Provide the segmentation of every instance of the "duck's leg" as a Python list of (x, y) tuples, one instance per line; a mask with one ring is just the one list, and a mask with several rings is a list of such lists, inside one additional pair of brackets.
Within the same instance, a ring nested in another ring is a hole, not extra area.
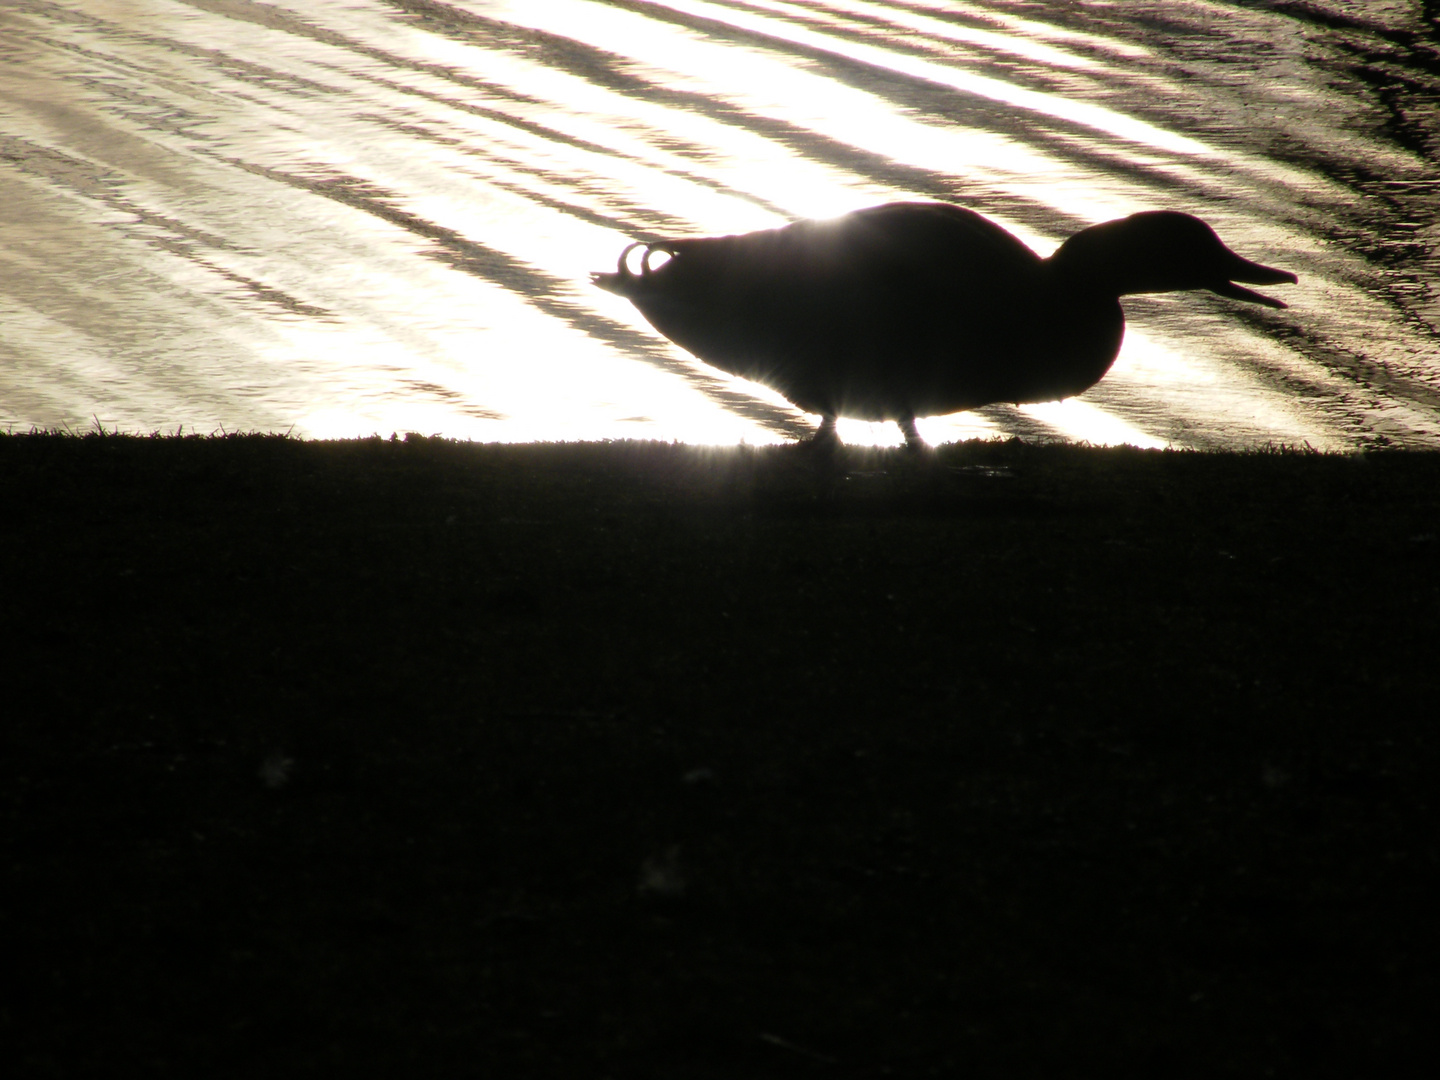
[(810, 442), (815, 445), (838, 446), (840, 441), (838, 435), (836, 424), (836, 416), (831, 414), (823, 414), (820, 426), (812, 437)]
[(920, 436), (916, 427), (914, 415), (912, 415), (898, 418), (897, 422), (904, 437), (907, 449), (914, 451), (923, 451), (929, 448)]

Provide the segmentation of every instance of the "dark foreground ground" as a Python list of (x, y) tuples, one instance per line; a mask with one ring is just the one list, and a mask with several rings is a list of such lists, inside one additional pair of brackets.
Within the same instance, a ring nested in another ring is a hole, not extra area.
[(870, 451), (829, 470), (796, 448), (718, 451), (643, 444), (483, 447), (428, 440), (310, 444), (275, 438), (173, 439), (0, 437), (5, 968), (14, 993), (0, 1012), (6, 1076), (762, 1077), (1391, 1076), (1430, 1038), (1437, 1013), (1436, 773), (1440, 687), (1440, 455), (1209, 455), (993, 444), (948, 447), (934, 463)]

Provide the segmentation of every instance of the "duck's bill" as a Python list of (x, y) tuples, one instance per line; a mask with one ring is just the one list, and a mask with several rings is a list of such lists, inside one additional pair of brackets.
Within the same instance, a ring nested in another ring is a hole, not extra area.
[(1283, 301), (1261, 294), (1230, 282), (1209, 286), (1211, 292), (1232, 299), (1251, 302), (1278, 309), (1283, 309), (1288, 307)]
[(1209, 286), (1210, 291), (1227, 298), (1260, 304), (1272, 308), (1283, 309), (1288, 306), (1281, 301), (1245, 288), (1235, 282), (1240, 281), (1252, 284), (1266, 285), (1298, 282), (1297, 276), (1291, 272), (1263, 266), (1237, 257), (1234, 264), (1227, 269), (1226, 277), (1234, 280), (1222, 281)]

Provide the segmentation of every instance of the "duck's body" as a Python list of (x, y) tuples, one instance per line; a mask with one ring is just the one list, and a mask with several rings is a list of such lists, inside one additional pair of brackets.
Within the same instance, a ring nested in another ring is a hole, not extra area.
[[(1044, 260), (1008, 232), (972, 211), (946, 204), (896, 202), (825, 221), (807, 221), (748, 234), (632, 245), (622, 255), (617, 273), (594, 275), (597, 285), (629, 298), (658, 331), (712, 366), (771, 387), (804, 411), (821, 414), (829, 431), (836, 416), (897, 421), (913, 440), (914, 418), (956, 412), (990, 404), (1051, 401), (1081, 393), (1100, 380), (1118, 355), (1124, 324), (1119, 296), (1132, 292), (1205, 287), (1236, 298), (1283, 306), (1231, 283), (1295, 281), (1295, 275), (1248, 262), (1228, 250), (1203, 221), (1175, 212), (1140, 214), (1082, 231)], [(627, 258), (636, 247), (644, 249), (635, 269)]]

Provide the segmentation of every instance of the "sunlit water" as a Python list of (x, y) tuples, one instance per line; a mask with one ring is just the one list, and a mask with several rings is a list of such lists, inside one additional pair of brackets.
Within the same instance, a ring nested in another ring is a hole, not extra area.
[[(1021, 434), (1165, 446), (1440, 444), (1440, 167), (1440, 55), (1419, 3), (1249, 4), (1171, 0), (1118, 4), (844, 0), (454, 0), (2, 0), (0, 21), (0, 429), (279, 430), (320, 437), (415, 431), (486, 440), (657, 438), (699, 443), (774, 442), (808, 432), (815, 423), (769, 392), (707, 368), (655, 334), (626, 302), (588, 284), (631, 239), (742, 231), (908, 197), (950, 199), (992, 216), (1044, 254), (1079, 227), (1140, 210), (1175, 207), (1203, 216), (1245, 257), (1298, 272), (1300, 285), (1269, 288), (1292, 306), (1277, 312), (1192, 293), (1127, 299), (1128, 337), (1112, 374), (1078, 400), (922, 420), (929, 440)], [(841, 424), (847, 442), (898, 442), (894, 425)]]

